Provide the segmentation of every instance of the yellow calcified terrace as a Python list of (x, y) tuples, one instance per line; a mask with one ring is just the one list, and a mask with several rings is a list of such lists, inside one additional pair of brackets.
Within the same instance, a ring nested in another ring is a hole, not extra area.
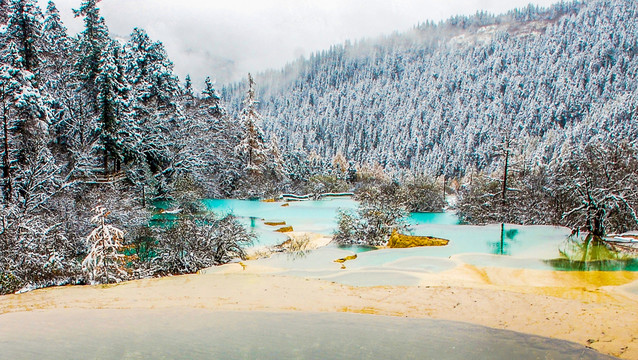
[(419, 236), (407, 235), (401, 234), (394, 230), (388, 241), (387, 247), (392, 248), (408, 248), (412, 247), (433, 246), (444, 246), (448, 244), (449, 240), (434, 237), (426, 236)]

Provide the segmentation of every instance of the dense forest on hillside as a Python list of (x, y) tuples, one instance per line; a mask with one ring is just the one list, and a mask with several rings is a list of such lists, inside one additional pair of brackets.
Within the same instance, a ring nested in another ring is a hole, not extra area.
[[(597, 234), (626, 231), (637, 227), (636, 148), (638, 144), (638, 3), (630, 0), (592, 0), (556, 4), (547, 9), (530, 6), (499, 16), (483, 13), (468, 17), (455, 17), (439, 24), (423, 23), (409, 32), (339, 45), (294, 62), (279, 71), (271, 71), (258, 75), (260, 107), (266, 132), (279, 141), (291, 174), (297, 174), (299, 159), (336, 157), (350, 169), (383, 169), (389, 176), (401, 182), (417, 177), (437, 178), (440, 185), (450, 178), (459, 180), (451, 191), (459, 193), (458, 211), (467, 223), (509, 222), (527, 224), (559, 224)], [(222, 96), (229, 99), (231, 112), (239, 107), (240, 86), (231, 84), (223, 89)]]
[[(425, 23), (406, 33), (340, 45), (293, 62), (281, 71), (269, 71), (256, 77), (261, 112), (264, 116), (264, 129), (278, 139), (280, 148), (289, 152), (302, 151), (330, 158), (340, 153), (348, 160), (360, 164), (376, 164), (395, 173), (420, 173), (458, 177), (477, 171), (491, 172), (502, 164), (500, 152), (495, 150), (511, 139), (512, 159), (523, 165), (547, 165), (588, 144), (626, 140), (634, 145), (638, 135), (637, 107), (638, 65), (638, 4), (631, 0), (593, 0), (557, 4), (548, 9), (529, 7), (498, 16), (482, 13), (469, 17), (455, 17), (439, 24)], [(242, 85), (230, 85), (223, 89), (223, 96), (229, 99), (231, 112), (241, 105)]]
[[(346, 231), (338, 237), (345, 242), (385, 242), (398, 219), (409, 211), (443, 211), (446, 193), (459, 195), (458, 211), (468, 223), (512, 222), (526, 224), (561, 224), (602, 236), (609, 232), (630, 230), (638, 225), (638, 164), (636, 110), (638, 35), (635, 22), (638, 5), (629, 0), (563, 3), (545, 11), (531, 7), (500, 16), (484, 14), (419, 25), (410, 33), (342, 45), (298, 61), (280, 71), (273, 71), (218, 90), (208, 77), (197, 94), (189, 77), (179, 80), (162, 44), (137, 27), (125, 41), (112, 38), (95, 0), (83, 0), (74, 13), (85, 22), (82, 33), (69, 35), (52, 0), (43, 13), (35, 0), (0, 0), (0, 285), (0, 294), (25, 288), (70, 283), (109, 283), (135, 278), (186, 273), (241, 257), (254, 237), (231, 215), (218, 217), (203, 210), (200, 198), (271, 198), (286, 192), (312, 195), (353, 191), (362, 205), (359, 214), (344, 214), (339, 221)], [(169, 203), (176, 218), (167, 226), (150, 226), (152, 220), (162, 216), (158, 203)]]

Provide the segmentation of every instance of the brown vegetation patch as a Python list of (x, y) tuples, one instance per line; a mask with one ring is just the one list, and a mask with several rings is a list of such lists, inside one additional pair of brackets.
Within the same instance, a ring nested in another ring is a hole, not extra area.
[(337, 259), (333, 261), (339, 263), (344, 263), (344, 262), (349, 260), (353, 260), (357, 258), (357, 256), (355, 253), (354, 255), (350, 255), (343, 258)]
[(449, 240), (434, 237), (426, 236), (416, 236), (400, 234), (395, 230), (390, 237), (387, 246), (390, 248), (408, 248), (412, 247), (435, 246), (444, 246), (448, 244)]
[(341, 263), (341, 269), (346, 269), (345, 262), (349, 260), (353, 260), (357, 258), (357, 255), (355, 254), (347, 256), (346, 257), (334, 260), (334, 262)]
[(292, 226), (285, 226), (280, 228), (274, 231), (284, 233), (286, 232), (290, 232), (294, 231)]

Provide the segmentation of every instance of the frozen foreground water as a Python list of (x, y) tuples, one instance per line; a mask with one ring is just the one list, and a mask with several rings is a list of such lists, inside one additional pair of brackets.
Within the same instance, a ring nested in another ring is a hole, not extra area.
[(0, 319), (0, 359), (86, 359), (90, 358), (107, 359), (293, 359), (568, 359), (614, 359), (574, 343), (462, 323), (428, 319), (418, 319), (339, 313), (307, 313), (217, 312), (193, 309), (135, 310), (100, 310), (67, 309), (2, 315)]

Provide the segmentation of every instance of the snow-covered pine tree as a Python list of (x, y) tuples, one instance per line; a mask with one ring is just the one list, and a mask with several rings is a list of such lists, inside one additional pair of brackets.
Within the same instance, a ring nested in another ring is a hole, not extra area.
[(43, 16), (39, 6), (36, 0), (12, 0), (9, 4), (9, 17), (7, 27), (7, 32), (5, 36), (5, 41), (9, 43), (13, 42), (22, 58), (22, 66), (27, 70), (37, 75), (40, 64), (40, 54), (41, 50), (39, 46), (42, 35), (42, 22)]
[(88, 278), (90, 283), (112, 283), (121, 281), (127, 279), (128, 275), (125, 269), (124, 254), (120, 253), (123, 249), (124, 232), (112, 225), (106, 223), (106, 219), (109, 213), (103, 206), (98, 206), (93, 210), (95, 215), (91, 220), (96, 226), (87, 237), (87, 244), (90, 250), (86, 257), (82, 262), (82, 269)]
[(130, 120), (130, 102), (128, 96), (129, 88), (123, 73), (122, 54), (120, 45), (113, 40), (104, 50), (100, 60), (98, 77), (96, 78), (97, 100), (97, 134), (99, 138), (97, 148), (103, 157), (103, 171), (104, 175), (120, 171), (122, 162), (132, 160), (136, 157), (135, 148), (139, 142), (137, 131)]
[(42, 47), (40, 53), (44, 63), (42, 67), (45, 72), (42, 77), (46, 79), (45, 84), (48, 91), (55, 91), (62, 92), (57, 88), (66, 83), (60, 83), (61, 79), (68, 79), (68, 70), (71, 66), (70, 60), (71, 56), (71, 41), (68, 36), (66, 28), (61, 20), (59, 12), (53, 1), (49, 1), (47, 5), (43, 26), (42, 37), (40, 40)]
[[(59, 11), (53, 1), (48, 1), (43, 23), (42, 38), (44, 45), (41, 51), (42, 55), (46, 55), (50, 58), (56, 58), (68, 55), (71, 46), (66, 27), (62, 22)], [(63, 68), (58, 68), (61, 73)]]
[[(143, 29), (135, 28), (132, 33), (130, 38), (125, 47), (127, 63), (127, 73), (132, 89), (134, 122), (140, 133), (140, 138), (145, 140), (139, 143), (139, 151), (144, 164), (139, 166), (147, 166), (153, 176), (167, 176), (166, 170), (177, 163), (173, 158), (175, 153), (184, 147), (184, 139), (177, 135), (185, 124), (181, 108), (178, 101), (180, 93), (179, 81), (173, 70), (173, 64), (168, 57), (162, 43), (158, 41), (153, 42)], [(153, 182), (153, 179), (144, 179), (143, 182)], [(173, 168), (169, 172), (181, 171)]]
[[(74, 16), (83, 17), (84, 29), (78, 36), (73, 50), (74, 58), (72, 81), (77, 84), (74, 88), (73, 97), (69, 100), (73, 115), (67, 125), (68, 147), (71, 153), (74, 177), (86, 178), (95, 176), (98, 171), (104, 173), (107, 169), (108, 157), (104, 153), (104, 140), (101, 130), (110, 126), (103, 123), (105, 115), (113, 112), (108, 103), (100, 103), (110, 98), (103, 92), (108, 88), (103, 77), (101, 90), (98, 86), (98, 80), (102, 70), (109, 68), (113, 70), (114, 66), (107, 66), (108, 62), (103, 61), (103, 57), (109, 53), (108, 48), (112, 43), (104, 20), (101, 16), (97, 7), (98, 0), (84, 0), (81, 4), (79, 9), (74, 9)], [(105, 74), (106, 78), (114, 76)]]
[(52, 114), (51, 123), (51, 131), (57, 144), (66, 144), (69, 130), (68, 124), (73, 121), (74, 108), (72, 104), (75, 97), (75, 86), (72, 82), (70, 69), (72, 65), (71, 41), (68, 37), (66, 28), (61, 21), (60, 14), (53, 1), (48, 1), (43, 28), (41, 57), (43, 63), (40, 70), (42, 80), (40, 86), (43, 90), (50, 95), (48, 99)]
[(49, 121), (49, 110), (35, 84), (34, 74), (23, 68), (24, 62), (15, 43), (11, 42), (5, 52), (0, 63), (0, 96), (2, 124), (2, 160), (3, 196), (6, 201), (15, 200), (18, 188), (16, 185), (20, 180), (16, 178), (16, 169), (27, 165), (28, 160), (40, 153), (48, 141)]
[(202, 90), (202, 100), (205, 106), (208, 106), (208, 111), (210, 115), (216, 118), (220, 118), (226, 114), (226, 110), (224, 108), (221, 103), (221, 99), (214, 87), (210, 77), (206, 77), (205, 82), (204, 90)]
[(192, 82), (191, 78), (189, 74), (187, 74), (185, 78), (185, 80), (182, 91), (182, 99), (181, 99), (183, 106), (187, 109), (189, 109), (193, 107), (195, 102), (195, 96), (194, 91), (192, 86)]
[(99, 11), (96, 4), (101, 0), (84, 0), (79, 9), (74, 9), (74, 13), (75, 17), (84, 17), (84, 29), (77, 37), (75, 53), (77, 57), (75, 63), (76, 75), (82, 83), (81, 87), (87, 92), (90, 97), (91, 105), (97, 106), (98, 98), (98, 91), (96, 88), (96, 79), (99, 77), (101, 60), (106, 48), (112, 40), (109, 37), (108, 30), (104, 20)]
[(263, 171), (267, 158), (263, 132), (257, 123), (261, 119), (261, 115), (257, 112), (257, 106), (258, 102), (255, 97), (255, 83), (251, 74), (248, 74), (248, 88), (244, 102), (241, 118), (241, 124), (243, 128), (243, 133), (241, 141), (237, 148), (237, 151), (248, 173), (252, 175), (260, 175)]
[(267, 147), (268, 165), (268, 169), (272, 178), (278, 182), (283, 180), (285, 175), (283, 157), (279, 146), (279, 142), (276, 137), (273, 136), (270, 140), (269, 144)]
[(179, 94), (179, 81), (173, 70), (173, 64), (168, 57), (163, 44), (159, 41), (153, 42), (144, 30), (136, 27), (131, 34), (130, 39), (127, 43), (125, 48), (127, 56), (127, 69), (130, 81), (134, 86), (138, 102), (142, 103), (146, 106), (154, 106), (157, 110), (169, 113), (169, 115), (173, 115), (177, 107), (176, 99)]

